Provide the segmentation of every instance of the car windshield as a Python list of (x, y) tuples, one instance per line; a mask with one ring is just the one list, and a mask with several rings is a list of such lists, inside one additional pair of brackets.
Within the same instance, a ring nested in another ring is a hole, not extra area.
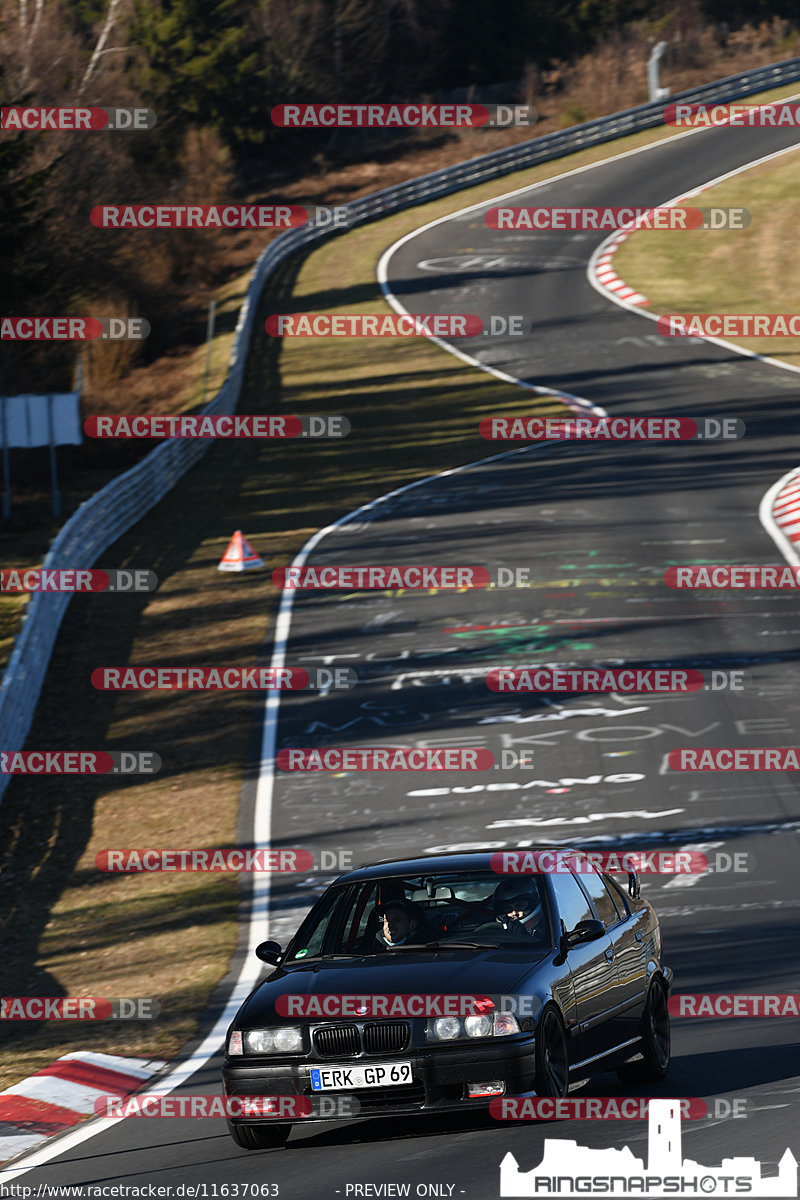
[(419, 945), (431, 944), (431, 952), (473, 944), (478, 952), (489, 945), (541, 950), (552, 945), (546, 893), (540, 875), (509, 877), (487, 871), (378, 878), (331, 888), (310, 912), (287, 950), (284, 963), (337, 955), (372, 956)]

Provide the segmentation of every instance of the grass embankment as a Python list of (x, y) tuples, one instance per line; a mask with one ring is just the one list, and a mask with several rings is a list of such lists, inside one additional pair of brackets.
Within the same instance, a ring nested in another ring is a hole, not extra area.
[[(800, 190), (800, 148), (772, 161), (750, 169), (686, 201), (687, 205), (706, 207), (743, 207), (751, 213), (751, 223), (745, 230), (685, 231), (679, 235), (665, 231), (639, 231), (628, 237), (614, 257), (614, 267), (621, 279), (647, 296), (652, 313), (797, 313), (800, 309), (800, 262), (792, 250), (796, 241), (797, 197)], [(764, 356), (800, 367), (800, 337), (725, 338), (729, 342)]]
[[(169, 1058), (193, 1033), (210, 993), (227, 968), (235, 942), (240, 897), (234, 876), (184, 874), (121, 876), (102, 874), (93, 865), (97, 852), (114, 847), (217, 847), (234, 843), (238, 802), (261, 712), (261, 699), (232, 693), (100, 693), (89, 686), (91, 669), (103, 665), (253, 665), (266, 657), (277, 594), (267, 573), (230, 577), (214, 569), (234, 528), (242, 528), (270, 566), (288, 562), (313, 531), (376, 495), (423, 475), (486, 456), (492, 447), (477, 435), (478, 421), (492, 412), (525, 413), (553, 410), (550, 403), (462, 364), (426, 340), (327, 340), (278, 343), (256, 332), (239, 412), (347, 414), (353, 431), (345, 441), (216, 444), (153, 511), (103, 556), (104, 567), (144, 566), (156, 571), (161, 584), (154, 596), (75, 596), (67, 610), (28, 747), (150, 749), (163, 757), (163, 772), (156, 778), (12, 780), (0, 808), (2, 995), (154, 996), (163, 1008), (156, 1023), (48, 1023), (35, 1028), (6, 1025), (0, 1051), (0, 1089), (76, 1049)], [(260, 317), (279, 311), (385, 312), (373, 271), (379, 254), (392, 241), (436, 216), (675, 132), (661, 128), (473, 189), (338, 237), (305, 258), (285, 263), (264, 295)], [(244, 295), (245, 277), (231, 284), (231, 297)], [(277, 899), (290, 893), (292, 885), (276, 884)]]

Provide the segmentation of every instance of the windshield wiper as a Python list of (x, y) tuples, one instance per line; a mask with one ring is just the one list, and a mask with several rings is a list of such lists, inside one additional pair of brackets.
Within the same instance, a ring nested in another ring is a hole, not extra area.
[(302, 965), (303, 963), (323, 960), (336, 959), (348, 959), (365, 957), (364, 952), (355, 952), (348, 953), (334, 953), (305, 956), (301, 958), (293, 958), (285, 963), (281, 962), (280, 966), (287, 965)]
[(423, 950), (432, 949), (436, 950), (457, 949), (494, 949), (499, 947), (498, 943), (492, 943), (460, 941), (434, 941), (425, 943), (410, 944), (406, 943), (388, 948), (395, 952), (407, 950)]

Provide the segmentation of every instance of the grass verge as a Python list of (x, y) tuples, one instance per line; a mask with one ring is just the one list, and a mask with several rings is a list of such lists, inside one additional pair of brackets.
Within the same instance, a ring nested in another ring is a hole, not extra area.
[[(797, 195), (800, 190), (800, 147), (784, 156), (741, 173), (686, 202), (700, 206), (745, 207), (753, 217), (747, 229), (710, 231), (694, 230), (676, 234), (665, 231), (639, 230), (624, 241), (614, 258), (614, 267), (621, 279), (647, 297), (653, 313), (797, 313), (800, 294), (800, 264), (790, 251), (796, 236)], [(800, 337), (729, 338), (724, 339), (753, 352), (800, 368)]]

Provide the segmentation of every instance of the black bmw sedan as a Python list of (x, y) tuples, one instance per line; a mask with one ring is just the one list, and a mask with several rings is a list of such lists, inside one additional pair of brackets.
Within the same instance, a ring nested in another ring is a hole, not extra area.
[(630, 872), (624, 886), (592, 865), (591, 856), (563, 848), (497, 853), (484, 851), (382, 863), (343, 874), (320, 897), (285, 950), (272, 941), (261, 944), (256, 954), (273, 968), (243, 1003), (227, 1034), (222, 1083), (232, 1112), (235, 1098), (264, 1098), (261, 1106), (241, 1104), (227, 1124), (236, 1143), (248, 1150), (281, 1146), (295, 1121), (326, 1117), (377, 1117), (485, 1108), (495, 1097), (565, 1096), (571, 1087), (603, 1071), (615, 1070), (623, 1081), (656, 1081), (665, 1078), (670, 1058), (668, 995), (673, 973), (662, 962), (659, 920)]

